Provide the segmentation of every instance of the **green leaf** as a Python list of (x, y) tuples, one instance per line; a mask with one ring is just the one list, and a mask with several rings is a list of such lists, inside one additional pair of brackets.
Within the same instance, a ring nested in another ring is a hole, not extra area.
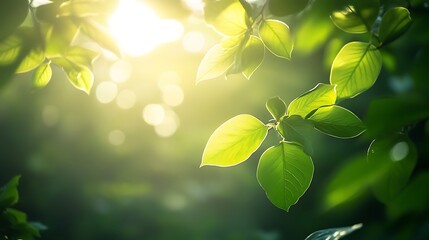
[(313, 154), (313, 146), (312, 148), (314, 133), (314, 127), (311, 121), (302, 118), (302, 117), (296, 115), (292, 115), (294, 116), (285, 117), (281, 120), (277, 127), (277, 129), (282, 136), (283, 136), (286, 141), (294, 142), (300, 144), (303, 148), (308, 154)]
[(264, 21), (263, 21), (259, 27), (259, 34), (266, 47), (275, 55), (282, 58), (290, 59), (293, 48), (293, 41), (288, 25), (280, 21), (276, 20), (269, 19)]
[(66, 59), (53, 59), (54, 63), (55, 63), (61, 66), (65, 72), (67, 76), (67, 77), (74, 87), (85, 92), (89, 94), (93, 84), (94, 78), (92, 71), (87, 67), (85, 66), (74, 63)]
[(42, 63), (45, 58), (45, 56), (44, 52), (40, 49), (33, 49), (22, 61), (16, 71), (16, 73), (22, 73), (30, 71), (36, 68)]
[(361, 42), (352, 42), (345, 45), (340, 51), (334, 60), (331, 70), (330, 82), (337, 85), (336, 89), (338, 98), (351, 98), (356, 96), (371, 87), (375, 82), (380, 72), (382, 64), (382, 57), (380, 52), (374, 45)]
[(41, 64), (36, 70), (34, 74), (33, 81), (33, 86), (37, 88), (42, 88), (46, 86), (49, 82), (52, 76), (52, 70), (50, 66), (50, 63), (43, 63), (45, 64)]
[(83, 65), (89, 67), (91, 66), (93, 62), (99, 55), (98, 53), (88, 49), (77, 46), (74, 46), (70, 47), (65, 51), (64, 56), (69, 60), (77, 64)]
[(379, 5), (378, 1), (372, 0), (355, 0), (353, 1), (346, 1), (346, 3), (350, 2), (350, 4), (342, 8), (341, 10), (335, 11), (331, 14), (331, 18), (335, 25), (342, 30), (349, 33), (353, 33), (357, 34), (361, 33), (365, 33), (372, 29), (371, 27), (378, 15)]
[(107, 50), (113, 53), (117, 56), (121, 56), (121, 52), (119, 48), (113, 38), (108, 32), (105, 26), (102, 25), (96, 21), (88, 18), (85, 18), (85, 20), (81, 21), (80, 24), (82, 32), (84, 32), (87, 36), (93, 40), (102, 47)]
[(406, 135), (400, 134), (395, 134), (388, 137), (374, 140), (371, 144), (368, 150), (368, 160), (369, 164), (382, 164), (383, 168), (383, 175), (374, 183), (373, 188), (376, 197), (383, 203), (387, 203), (393, 200), (404, 187), (407, 183), (415, 167), (417, 160), (417, 151), (414, 145)]
[(379, 30), (379, 36), (380, 42), (384, 45), (394, 40), (403, 34), (411, 25), (411, 18), (410, 13), (407, 8), (401, 7), (397, 7), (388, 10), (384, 15), (381, 22)]
[(18, 202), (19, 198), (19, 195), (17, 187), (18, 187), (20, 177), (19, 175), (14, 177), (6, 184), (6, 185), (1, 188), (0, 189), (0, 211), (1, 211), (9, 207), (14, 205)]
[(257, 150), (267, 135), (268, 129), (263, 123), (251, 115), (243, 114), (235, 117), (229, 120), (216, 129), (209, 139), (203, 153), (201, 166), (210, 165), (222, 167), (227, 167), (236, 165), (248, 159), (252, 153)]
[(0, 65), (8, 65), (14, 62), (17, 58), (20, 53), (23, 42), (21, 38), (17, 35), (11, 35), (0, 43)]
[(10, 35), (13, 34), (16, 29), (22, 24), (26, 17), (29, 10), (28, 0), (1, 0), (0, 3), (0, 41), (6, 38)]
[(197, 75), (197, 79), (196, 83), (218, 77), (222, 75), (234, 64), (239, 47), (243, 37), (236, 37), (234, 38), (228, 38), (224, 39), (221, 43), (214, 46), (207, 52), (200, 64), (198, 68)]
[(66, 1), (62, 3), (59, 7), (57, 16), (60, 17), (68, 16), (72, 16), (81, 18), (88, 17), (97, 17), (101, 15), (105, 15), (112, 12), (116, 9), (118, 4), (118, 0), (80, 0), (78, 1)]
[(246, 12), (244, 8), (241, 3), (237, 0), (226, 0), (222, 1), (207, 1), (204, 9), (206, 22), (210, 25), (219, 33), (226, 36), (236, 36), (244, 34), (248, 29), (247, 25), (248, 17)]
[(266, 107), (267, 109), (274, 118), (276, 121), (280, 121), (280, 120), (286, 113), (286, 105), (282, 99), (278, 97), (276, 97), (269, 99), (266, 103)]
[(261, 64), (263, 60), (265, 52), (265, 48), (263, 43), (261, 39), (257, 37), (252, 35), (247, 42), (242, 51), (241, 56), (241, 66), (243, 75), (244, 75), (248, 80)]
[(347, 235), (348, 235), (362, 227), (362, 224), (354, 224), (356, 225), (346, 227), (334, 228), (326, 229), (317, 231), (308, 236), (305, 240), (328, 240), (326, 239), (333, 240), (337, 240), (342, 238)]
[(362, 122), (355, 114), (348, 110), (339, 106), (333, 105), (335, 106), (322, 107), (317, 110), (309, 119), (314, 123), (315, 128), (324, 133), (331, 136), (341, 138), (351, 138), (355, 137), (359, 135), (365, 131), (365, 126)]
[(332, 85), (319, 83), (312, 89), (292, 101), (289, 105), (287, 111), (289, 116), (292, 115), (298, 115), (303, 118), (307, 118), (309, 114), (313, 112), (319, 108), (325, 106), (329, 106), (335, 104), (336, 100), (335, 86)]
[[(71, 19), (67, 18), (57, 18), (49, 28), (47, 33), (46, 40), (46, 44), (45, 53), (48, 58), (63, 56), (62, 55), (67, 48), (68, 49), (77, 35), (78, 31), (78, 27), (76, 25)], [(48, 4), (51, 5), (53, 4)]]
[(310, 0), (270, 0), (268, 5), (269, 7), (270, 13), (271, 13), (277, 16), (285, 16), (299, 13), (300, 12), (306, 7), (309, 1)]
[(257, 177), (259, 183), (266, 193), (270, 201), (276, 206), (284, 210), (289, 211), (290, 207), (298, 202), (299, 198), (305, 193), (309, 186), (313, 176), (314, 168), (312, 160), (301, 148), (301, 147), (292, 143), (283, 142), (278, 145), (270, 148), (264, 152), (260, 159), (257, 170)]

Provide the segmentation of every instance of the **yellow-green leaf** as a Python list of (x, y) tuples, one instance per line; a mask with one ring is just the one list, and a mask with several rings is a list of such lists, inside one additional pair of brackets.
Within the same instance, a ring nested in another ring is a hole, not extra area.
[(267, 109), (274, 118), (277, 122), (278, 121), (286, 114), (286, 105), (282, 99), (278, 97), (276, 97), (269, 99), (266, 103), (266, 107)]
[(293, 41), (288, 25), (280, 21), (276, 20), (270, 19), (263, 21), (259, 27), (259, 33), (262, 40), (267, 48), (275, 55), (282, 58), (290, 59), (293, 48)]
[(117, 55), (117, 56), (121, 56), (121, 52), (119, 48), (113, 38), (108, 32), (106, 27), (94, 20), (88, 18), (83, 21), (80, 24), (82, 32), (83, 32), (89, 37), (95, 41), (98, 44), (105, 49)]
[(64, 56), (69, 60), (77, 64), (83, 65), (88, 67), (92, 65), (92, 63), (99, 54), (89, 49), (84, 48), (77, 46), (74, 46), (70, 47), (65, 51)]
[(43, 61), (45, 59), (45, 55), (43, 51), (41, 49), (37, 48), (38, 49), (33, 49), (22, 61), (16, 71), (16, 73), (22, 73), (30, 71), (34, 69), (40, 65)]
[[(68, 62), (68, 64), (62, 66), (64, 71), (65, 71), (68, 78), (74, 87), (85, 92), (89, 94), (93, 84), (94, 78), (92, 71), (87, 67), (85, 66), (75, 64), (71, 62)], [(68, 61), (63, 61), (66, 62)]]
[(33, 84), (36, 88), (42, 88), (46, 86), (49, 82), (52, 76), (52, 70), (50, 64), (51, 63), (44, 63), (39, 66), (34, 73)]
[(331, 18), (335, 25), (342, 30), (349, 33), (356, 33), (354, 34), (364, 33), (369, 31), (377, 16), (378, 15), (379, 5), (378, 1), (372, 0), (352, 0), (354, 1), (349, 1), (349, 5), (345, 6), (340, 10), (335, 11), (331, 14)]
[(257, 37), (252, 35), (247, 42), (242, 51), (241, 58), (241, 69), (244, 76), (245, 76), (248, 80), (261, 64), (263, 60), (265, 52), (265, 48), (263, 43), (260, 38)]
[(205, 9), (205, 16), (206, 22), (212, 26), (216, 31), (223, 35), (228, 36), (237, 36), (243, 34), (247, 31), (247, 21), (248, 17), (246, 12), (244, 8), (241, 3), (237, 0), (228, 0), (224, 1), (207, 1)]
[(10, 36), (4, 40), (0, 43), (0, 65), (8, 65), (14, 62), (17, 58), (20, 53), (23, 41), (22, 40), (19, 36), (14, 34)]
[(201, 166), (210, 165), (222, 167), (227, 167), (236, 165), (248, 159), (259, 147), (267, 135), (268, 129), (262, 122), (253, 116), (246, 114), (241, 114), (229, 120), (216, 129), (209, 139), (203, 153)]

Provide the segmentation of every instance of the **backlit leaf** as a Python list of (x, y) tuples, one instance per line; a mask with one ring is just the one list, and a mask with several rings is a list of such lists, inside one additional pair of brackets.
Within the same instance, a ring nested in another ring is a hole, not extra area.
[(314, 127), (311, 121), (304, 119), (297, 115), (293, 115), (288, 117), (284, 117), (280, 122), (277, 127), (277, 129), (282, 136), (283, 136), (286, 141), (294, 142), (299, 144), (302, 146), (306, 153), (311, 154), (313, 153), (313, 145)]
[(19, 183), (20, 177), (21, 176), (15, 176), (4, 186), (0, 189), (0, 211), (3, 211), (4, 209), (16, 204), (18, 202), (19, 198), (19, 194), (17, 188)]
[(112, 12), (117, 8), (118, 0), (81, 0), (77, 1), (66, 1), (61, 4), (58, 11), (58, 16), (64, 16), (85, 17), (95, 17), (99, 16), (103, 14), (105, 15)]
[[(72, 20), (68, 18), (57, 18), (52, 25), (48, 30), (46, 38), (46, 45), (45, 52), (47, 57), (57, 57), (62, 56), (65, 50), (69, 48), (72, 42), (75, 38), (78, 32), (78, 28)], [(45, 6), (50, 6), (50, 4)]]
[(375, 82), (380, 72), (382, 64), (382, 57), (380, 51), (372, 44), (360, 42), (352, 42), (345, 45), (340, 51), (334, 60), (331, 70), (330, 82), (337, 85), (336, 89), (338, 98), (351, 98), (370, 88)]
[(259, 27), (259, 33), (262, 40), (267, 48), (275, 55), (283, 58), (290, 59), (293, 47), (293, 41), (288, 25), (280, 21), (276, 20), (270, 19), (263, 21)]
[(114, 39), (109, 33), (107, 30), (107, 28), (96, 21), (87, 18), (86, 20), (81, 22), (80, 26), (81, 26), (82, 33), (83, 32), (89, 37), (92, 39), (102, 47), (118, 56), (121, 56), (121, 52)]
[(66, 73), (67, 77), (74, 87), (85, 92), (89, 94), (93, 84), (94, 78), (92, 71), (87, 67), (85, 66), (76, 64), (65, 59), (55, 59), (55, 63), (59, 64), (63, 69)]
[(50, 63), (44, 63), (39, 66), (34, 73), (33, 84), (36, 88), (41, 88), (46, 86), (49, 82), (52, 76), (52, 70), (50, 66)]
[(266, 103), (266, 107), (267, 109), (274, 118), (277, 122), (278, 121), (286, 114), (286, 105), (282, 99), (278, 97), (276, 97), (269, 99)]
[(264, 57), (265, 49), (264, 45), (260, 38), (257, 37), (252, 35), (247, 42), (242, 51), (241, 56), (241, 69), (244, 76), (249, 80), (252, 75), (262, 63)]
[(331, 14), (331, 18), (335, 25), (339, 28), (346, 32), (351, 33), (363, 33), (368, 32), (371, 28), (378, 14), (379, 6), (378, 1), (372, 0), (354, 0), (352, 1), (345, 1), (348, 5), (343, 7), (341, 10), (335, 11)]
[(84, 48), (77, 46), (73, 46), (71, 47), (70, 47), (65, 51), (64, 56), (69, 60), (73, 62), (81, 65), (88, 66), (88, 67), (92, 65), (92, 63), (99, 54), (89, 49)]
[(266, 193), (270, 201), (276, 206), (284, 210), (289, 211), (290, 207), (298, 202), (299, 198), (306, 192), (312, 180), (314, 169), (313, 163), (311, 157), (304, 152), (301, 147), (292, 143), (283, 142), (278, 145), (270, 148), (264, 152), (260, 159), (257, 170), (257, 177), (259, 183)]
[(22, 39), (17, 35), (11, 35), (11, 36), (4, 40), (0, 43), (0, 65), (8, 65), (14, 62), (18, 56), (20, 52), (22, 45)]
[(227, 36), (236, 36), (244, 34), (247, 30), (247, 21), (248, 17), (244, 8), (241, 3), (237, 0), (228, 0), (224, 1), (208, 1), (204, 9), (206, 22), (210, 25), (217, 31), (221, 34)]
[(236, 165), (248, 159), (252, 153), (257, 150), (267, 135), (268, 129), (263, 123), (251, 115), (243, 114), (235, 117), (229, 120), (216, 129), (214, 133), (210, 137), (208, 141), (203, 154), (201, 166), (210, 165), (222, 167), (227, 167)]
[(365, 126), (362, 122), (355, 114), (348, 110), (339, 106), (334, 105), (334, 106), (321, 107), (309, 118), (314, 124), (315, 128), (324, 133), (334, 137), (343, 138), (351, 138), (355, 137), (359, 135), (366, 130)]
[(355, 225), (347, 227), (333, 228), (321, 230), (315, 232), (308, 236), (305, 240), (336, 240), (340, 239), (361, 228), (363, 224), (355, 224)]
[(394, 40), (403, 34), (411, 25), (411, 18), (410, 13), (407, 8), (399, 7), (395, 7), (397, 8), (390, 9), (385, 13), (382, 19), (379, 30), (379, 37), (381, 44), (385, 44)]
[(295, 99), (289, 104), (287, 112), (289, 116), (292, 115), (298, 115), (305, 118), (311, 113), (317, 109), (324, 106), (329, 106), (335, 104), (336, 100), (336, 96), (335, 87), (332, 85), (319, 83), (314, 88)]
[(44, 52), (40, 49), (33, 49), (22, 61), (16, 71), (16, 73), (21, 73), (30, 71), (34, 69), (40, 65), (42, 63), (45, 58), (45, 56)]

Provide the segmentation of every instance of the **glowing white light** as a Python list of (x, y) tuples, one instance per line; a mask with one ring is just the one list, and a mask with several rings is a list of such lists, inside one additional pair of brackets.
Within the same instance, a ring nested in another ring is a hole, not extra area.
[(203, 51), (204, 49), (205, 43), (205, 39), (204, 35), (200, 32), (187, 32), (183, 37), (182, 44), (184, 48), (186, 51), (194, 53)]
[(108, 140), (110, 143), (111, 144), (117, 146), (123, 144), (125, 141), (126, 137), (123, 131), (119, 130), (114, 130), (110, 132), (108, 136)]
[(144, 121), (150, 125), (156, 126), (161, 124), (164, 121), (166, 113), (164, 108), (161, 105), (157, 104), (148, 104), (143, 110), (143, 117)]
[(177, 21), (171, 20), (160, 19), (158, 15), (151, 9), (140, 1), (134, 0), (120, 0), (118, 7), (109, 20), (109, 27), (110, 31), (115, 38), (121, 49), (127, 54), (134, 56), (140, 56), (148, 53), (154, 50), (159, 45), (168, 42), (177, 40), (183, 33), (183, 25)]
[(407, 156), (409, 152), (409, 147), (407, 143), (405, 142), (397, 142), (390, 151), (390, 156), (393, 161), (400, 161), (407, 157)]
[(162, 97), (164, 102), (170, 106), (178, 106), (183, 103), (184, 97), (184, 93), (181, 87), (177, 85), (173, 84), (168, 84), (164, 86), (163, 86), (161, 90), (162, 90)]
[(106, 81), (99, 83), (96, 90), (96, 94), (97, 100), (101, 103), (108, 103), (114, 100), (117, 94), (117, 88), (116, 84), (110, 81)]
[(175, 134), (179, 126), (179, 122), (177, 117), (175, 113), (172, 111), (167, 111), (165, 116), (162, 122), (159, 124), (155, 126), (155, 132), (156, 132), (158, 136), (168, 138), (166, 137), (170, 137)]
[(136, 95), (133, 91), (129, 90), (122, 90), (118, 95), (116, 99), (117, 106), (123, 109), (129, 109), (135, 106), (136, 102)]
[(59, 113), (57, 107), (53, 106), (45, 106), (42, 112), (42, 119), (46, 126), (52, 126), (56, 125), (59, 119)]
[(194, 12), (200, 13), (203, 12), (204, 2), (201, 0), (182, 0), (183, 5), (189, 9), (190, 10)]
[(132, 68), (129, 62), (123, 60), (119, 60), (121, 61), (118, 61), (113, 64), (112, 65), (109, 70), (109, 74), (112, 81), (119, 83), (126, 82), (130, 77), (132, 72)]

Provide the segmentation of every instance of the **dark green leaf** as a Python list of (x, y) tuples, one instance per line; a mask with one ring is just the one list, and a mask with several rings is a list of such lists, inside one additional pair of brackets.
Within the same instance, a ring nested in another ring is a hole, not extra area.
[(280, 120), (286, 113), (286, 105), (282, 99), (278, 97), (276, 97), (269, 99), (266, 103), (266, 107), (267, 109), (276, 121), (280, 121)]
[(14, 205), (18, 202), (19, 198), (18, 189), (17, 189), (19, 182), (20, 176), (15, 176), (4, 186), (0, 189), (0, 211), (1, 211), (9, 207)]
[(236, 165), (248, 159), (252, 153), (256, 151), (262, 143), (266, 136), (269, 128), (256, 118), (250, 115), (243, 114), (235, 117), (229, 120), (216, 129), (214, 133), (210, 137), (208, 141), (203, 154), (201, 166), (210, 165), (222, 167), (227, 167)]
[(290, 207), (298, 202), (299, 198), (306, 192), (312, 180), (314, 169), (313, 163), (311, 157), (304, 152), (301, 147), (292, 143), (283, 142), (278, 145), (270, 148), (264, 152), (260, 159), (257, 170), (257, 175), (259, 183), (266, 193), (270, 201), (276, 206), (284, 210), (289, 211)]
[(282, 119), (277, 127), (277, 129), (282, 136), (283, 136), (286, 141), (294, 142), (300, 144), (303, 148), (308, 154), (313, 154), (313, 146), (312, 148), (314, 133), (314, 127), (311, 121), (302, 118), (302, 117), (295, 115), (287, 117)]
[(288, 25), (282, 22), (277, 20), (267, 19), (262, 22), (259, 27), (259, 34), (266, 47), (275, 55), (282, 58), (290, 59), (293, 47), (293, 41)]
[(221, 34), (227, 36), (238, 36), (244, 34), (247, 30), (247, 25), (248, 17), (246, 12), (242, 4), (237, 0), (225, 0), (223, 1), (208, 1), (205, 6), (205, 16), (206, 22), (212, 26), (217, 31)]
[(33, 86), (37, 88), (42, 88), (46, 86), (49, 82), (52, 76), (52, 70), (50, 66), (50, 63), (43, 63), (45, 64), (41, 64), (36, 70), (34, 74), (33, 81)]
[(25, 19), (29, 11), (29, 7), (28, 0), (1, 0), (0, 3), (0, 41), (6, 38), (10, 35), (14, 33), (16, 29), (20, 26)]
[(334, 137), (343, 138), (351, 138), (355, 137), (359, 135), (366, 130), (365, 126), (362, 122), (355, 114), (348, 110), (339, 106), (334, 105), (332, 106), (322, 107), (317, 110), (309, 119), (314, 123), (315, 128), (324, 133)]
[(380, 25), (379, 32), (379, 36), (380, 42), (384, 45), (394, 40), (403, 34), (411, 25), (411, 18), (410, 13), (407, 8), (399, 7), (395, 7), (397, 8), (390, 9), (384, 14)]
[(332, 65), (331, 72), (330, 81), (332, 85), (337, 85), (336, 89), (338, 98), (351, 98), (370, 88), (375, 82), (380, 72), (382, 64), (382, 57), (380, 52), (374, 45), (361, 42), (352, 42), (345, 45), (340, 51), (336, 57)]
[(370, 31), (375, 20), (378, 14), (379, 6), (378, 1), (374, 0), (348, 0), (343, 3), (348, 4), (341, 9), (333, 12), (331, 15), (332, 20), (336, 26), (346, 32), (351, 33), (364, 33)]
[(271, 13), (277, 16), (285, 16), (293, 14), (296, 14), (302, 11), (307, 5), (309, 1), (310, 0), (270, 0), (269, 3), (269, 9)]
[(244, 76), (245, 76), (248, 80), (261, 64), (263, 60), (265, 52), (265, 48), (263, 43), (260, 38), (257, 37), (252, 35), (248, 40), (242, 51), (241, 56), (241, 69)]
[(347, 227), (333, 228), (321, 230), (315, 232), (308, 236), (305, 240), (337, 240), (361, 228), (363, 224), (355, 224), (355, 225)]

